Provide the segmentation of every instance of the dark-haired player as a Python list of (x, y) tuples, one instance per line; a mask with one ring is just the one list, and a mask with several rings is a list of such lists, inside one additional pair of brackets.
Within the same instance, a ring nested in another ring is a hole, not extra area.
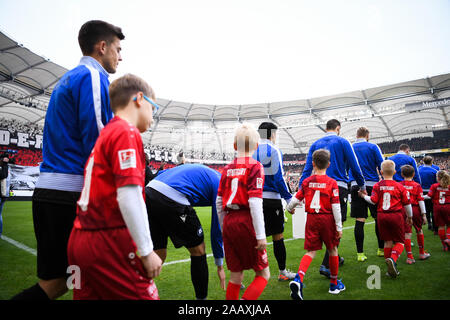
[(258, 148), (253, 155), (253, 158), (260, 162), (264, 168), (265, 179), (263, 193), (263, 209), (264, 215), (266, 236), (272, 236), (274, 254), (278, 264), (279, 273), (278, 278), (279, 281), (285, 281), (292, 280), (296, 274), (286, 269), (286, 250), (284, 242), (284, 211), (282, 201), (282, 197), (288, 204), (292, 197), (283, 176), (283, 157), (281, 152), (275, 145), (278, 127), (271, 122), (262, 122), (258, 128), (261, 139), (259, 143)]
[(33, 195), (33, 219), (37, 245), (37, 267), (38, 283), (13, 298), (38, 300), (55, 299), (67, 292), (66, 282), (68, 265), (67, 258), (67, 244), (76, 214), (76, 203), (83, 187), (83, 173), (85, 164), (103, 127), (113, 118), (108, 91), (109, 85), (109, 74), (115, 73), (121, 57), (121, 42), (124, 38), (122, 30), (118, 27), (103, 21), (93, 20), (85, 23), (79, 31), (78, 40), (83, 56), (78, 66), (64, 74), (53, 90), (45, 117), (43, 140), (43, 161), (40, 167), (40, 174)]
[[(358, 161), (352, 146), (348, 140), (340, 136), (341, 125), (339, 121), (335, 119), (330, 119), (326, 125), (326, 135), (312, 144), (309, 150), (305, 167), (298, 185), (301, 189), (302, 182), (311, 175), (313, 170), (312, 161), (312, 156), (315, 150), (322, 149), (330, 150), (330, 165), (325, 173), (337, 182), (339, 189), (339, 195), (341, 208), (342, 224), (346, 221), (347, 214), (348, 184), (350, 181), (347, 171), (352, 170), (353, 177), (360, 189), (366, 192), (365, 180), (360, 168)], [(322, 263), (319, 270), (320, 274), (330, 277), (328, 250), (324, 256)], [(344, 258), (340, 257), (340, 264), (344, 263)]]

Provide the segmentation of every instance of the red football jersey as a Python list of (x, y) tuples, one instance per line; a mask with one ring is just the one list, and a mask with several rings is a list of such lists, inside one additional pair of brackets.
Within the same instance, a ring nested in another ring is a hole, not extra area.
[(303, 181), (301, 188), (296, 194), (296, 198), (301, 201), (301, 200), (305, 199), (305, 210), (308, 214), (315, 213), (323, 213), (332, 214), (332, 204), (340, 204), (339, 195), (339, 189), (336, 181), (333, 179), (325, 175), (312, 175)]
[(439, 183), (438, 183), (431, 185), (428, 195), (432, 200), (433, 204), (441, 205), (446, 204), (450, 204), (450, 185), (446, 188), (441, 187)]
[(248, 199), (252, 197), (262, 198), (264, 182), (264, 170), (262, 164), (256, 160), (250, 157), (244, 158), (236, 158), (224, 168), (222, 173), (218, 191), (218, 196), (222, 196), (223, 209), (224, 211), (245, 209), (249, 209)]
[(138, 129), (124, 120), (116, 116), (102, 129), (85, 167), (84, 180), (84, 185), (81, 196), (78, 202), (77, 215), (75, 222), (75, 228), (88, 229), (100, 229), (126, 226), (121, 214), (117, 200), (117, 188), (128, 185), (140, 185), (144, 190), (145, 166), (145, 159), (142, 140)]
[(397, 212), (401, 212), (404, 206), (410, 204), (410, 200), (408, 198), (407, 191), (404, 186), (397, 182), (393, 180), (382, 180), (375, 184), (372, 190), (371, 199), (373, 203), (377, 204), (377, 212), (390, 213)]
[(421, 186), (421, 185), (414, 181), (408, 181), (404, 180), (399, 183), (404, 186), (407, 191), (407, 195), (410, 200), (411, 205), (418, 205), (419, 200), (420, 201), (424, 201), (423, 194), (423, 190)]

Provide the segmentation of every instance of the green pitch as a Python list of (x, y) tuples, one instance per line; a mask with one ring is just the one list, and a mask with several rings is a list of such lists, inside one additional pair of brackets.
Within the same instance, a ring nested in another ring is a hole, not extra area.
[[(369, 259), (364, 262), (357, 262), (353, 230), (354, 219), (350, 218), (344, 225), (344, 230), (339, 252), (345, 259), (344, 265), (340, 268), (338, 277), (343, 280), (347, 290), (336, 296), (328, 294), (329, 280), (319, 274), (318, 269), (323, 256), (323, 251), (318, 253), (307, 272), (304, 282), (306, 286), (303, 292), (306, 300), (367, 300), (371, 299), (386, 300), (392, 299), (409, 300), (419, 299), (446, 300), (450, 299), (450, 287), (448, 281), (450, 277), (450, 253), (443, 252), (439, 238), (425, 228), (425, 249), (432, 254), (428, 261), (419, 261), (417, 244), (413, 249), (417, 264), (407, 266), (405, 251), (400, 257), (398, 263), (400, 274), (397, 279), (391, 279), (386, 276), (386, 267), (383, 258), (375, 256), (377, 247), (373, 219), (368, 219), (365, 228), (365, 252)], [(4, 240), (0, 240), (0, 299), (5, 300), (24, 289), (36, 283), (36, 256), (17, 247)], [(190, 277), (190, 265), (188, 251), (184, 248), (174, 249), (169, 240), (167, 263), (176, 262), (172, 264), (164, 265), (160, 276), (156, 280), (161, 300), (194, 300), (194, 292)], [(36, 249), (31, 210), (31, 202), (6, 202), (3, 212), (4, 235), (19, 242), (32, 249)], [(273, 247), (270, 243), (267, 249), (272, 277), (260, 299), (265, 300), (290, 300), (290, 292), (288, 282), (278, 282), (277, 264), (273, 254)], [(287, 257), (287, 268), (296, 271), (302, 256), (305, 252), (302, 239), (293, 240), (290, 214), (285, 229)], [(225, 292), (220, 288), (213, 257), (211, 255), (208, 259), (209, 269), (209, 289), (208, 300), (224, 300)], [(207, 254), (212, 254), (209, 238), (210, 208), (196, 208), (204, 229)], [(244, 283), (246, 287), (253, 279), (253, 271), (246, 271)], [(68, 300), (73, 299), (70, 291), (59, 299)], [(412, 242), (417, 243), (414, 233)], [(376, 270), (380, 271), (377, 279)], [(268, 243), (273, 242), (269, 236)], [(229, 274), (227, 270), (227, 282)]]

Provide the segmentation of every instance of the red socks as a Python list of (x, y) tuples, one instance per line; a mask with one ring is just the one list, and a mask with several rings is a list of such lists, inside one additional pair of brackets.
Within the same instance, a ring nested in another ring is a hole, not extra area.
[(392, 248), (385, 247), (384, 250), (384, 258), (386, 259), (391, 257), (392, 249)]
[(247, 290), (243, 293), (242, 300), (257, 300), (262, 293), (268, 282), (265, 278), (260, 276), (256, 276), (252, 283), (248, 286)]
[(425, 253), (424, 248), (424, 234), (417, 234), (417, 240), (419, 249), (419, 253), (422, 254), (424, 254)]
[(393, 262), (397, 262), (398, 257), (400, 256), (403, 251), (404, 247), (404, 244), (400, 243), (395, 243), (394, 247), (392, 249), (391, 258), (395, 261)]
[(226, 300), (239, 300), (239, 296), (241, 285), (230, 282), (228, 282), (228, 284), (226, 292)]
[(336, 285), (337, 285), (337, 278), (339, 266), (339, 256), (329, 256), (330, 275), (330, 282)]
[(411, 239), (405, 239), (404, 247), (407, 253), (407, 257), (411, 259), (414, 259), (412, 252), (411, 241)]
[(300, 279), (303, 283), (304, 276), (312, 260), (311, 256), (305, 254), (302, 258), (299, 266), (298, 273), (300, 277)]

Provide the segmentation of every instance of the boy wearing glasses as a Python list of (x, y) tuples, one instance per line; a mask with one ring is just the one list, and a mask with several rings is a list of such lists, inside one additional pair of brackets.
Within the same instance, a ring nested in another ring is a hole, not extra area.
[(153, 119), (152, 114), (156, 109), (153, 91), (145, 81), (133, 75), (128, 74), (114, 81), (109, 87), (111, 104), (115, 116), (102, 130), (85, 167), (84, 184), (81, 196), (78, 202), (77, 214), (69, 240), (68, 249), (69, 264), (79, 266), (81, 273), (80, 286), (74, 288), (73, 298), (77, 300), (108, 299), (118, 299), (159, 300), (158, 291), (153, 279), (158, 276), (161, 270), (162, 261), (154, 251), (149, 226), (144, 198), (145, 159), (141, 135), (151, 126)]

